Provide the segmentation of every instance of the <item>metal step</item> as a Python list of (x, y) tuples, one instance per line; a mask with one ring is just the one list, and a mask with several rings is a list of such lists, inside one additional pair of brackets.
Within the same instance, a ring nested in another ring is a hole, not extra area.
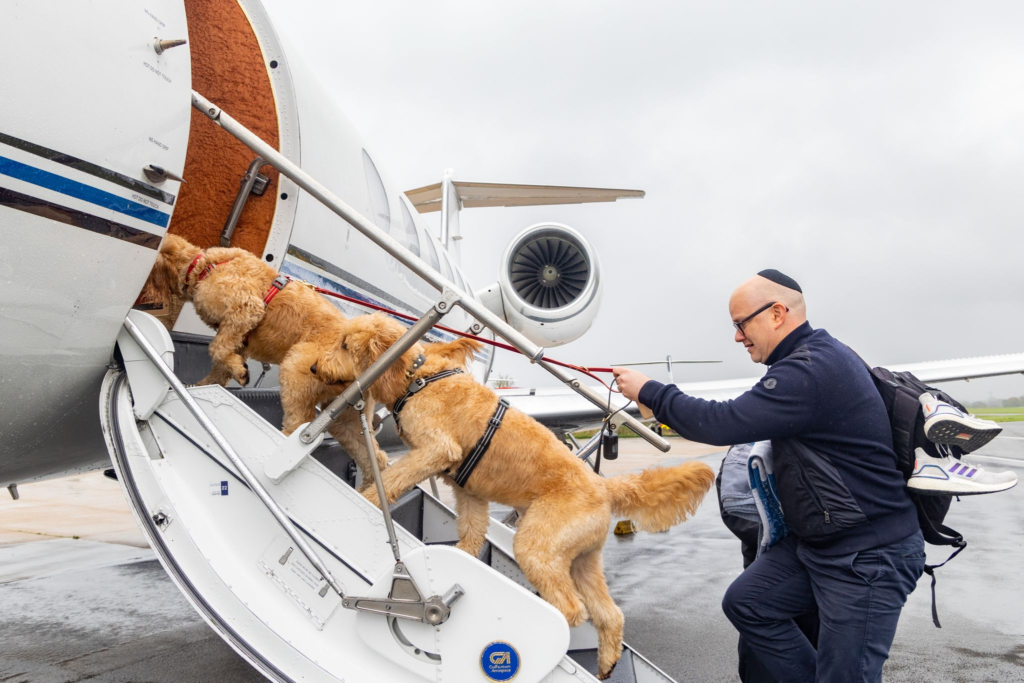
[[(624, 649), (622, 656), (614, 668), (610, 677), (605, 680), (609, 683), (634, 683), (638, 681), (634, 664), (632, 650)], [(598, 670), (597, 648), (582, 650), (569, 650), (568, 655), (572, 660), (595, 676)]]

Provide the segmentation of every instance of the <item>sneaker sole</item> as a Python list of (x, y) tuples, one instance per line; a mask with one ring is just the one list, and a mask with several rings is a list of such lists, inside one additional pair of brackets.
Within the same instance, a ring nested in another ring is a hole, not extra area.
[(945, 480), (925, 478), (911, 478), (906, 485), (908, 489), (922, 495), (952, 495), (961, 496), (980, 495), (1000, 492), (1011, 489), (1017, 485), (1017, 481), (994, 485), (983, 485), (955, 480)]
[(966, 454), (975, 451), (988, 443), (1003, 431), (1001, 427), (978, 426), (973, 420), (967, 420), (951, 416), (941, 416), (925, 422), (925, 434), (928, 439), (935, 443), (959, 446)]

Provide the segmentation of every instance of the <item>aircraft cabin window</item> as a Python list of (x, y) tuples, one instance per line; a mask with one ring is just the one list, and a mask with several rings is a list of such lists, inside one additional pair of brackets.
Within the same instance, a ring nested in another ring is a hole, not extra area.
[(408, 207), (406, 201), (400, 201), (403, 214), (403, 227), (399, 230), (395, 230), (400, 234), (392, 235), (417, 256), (421, 256), (419, 238), (413, 216)]
[(451, 265), (449, 261), (448, 253), (442, 252), (442, 261), (443, 271), (444, 277), (450, 281), (455, 282)]
[(383, 182), (371, 158), (364, 148), (363, 153), (364, 168), (371, 205), (372, 219), (379, 229), (390, 232), (391, 227), (389, 202)]
[(440, 272), (440, 265), (437, 250), (430, 235), (425, 235), (424, 241), (427, 245), (427, 247), (424, 251), (426, 252), (426, 259), (427, 261), (435, 271)]

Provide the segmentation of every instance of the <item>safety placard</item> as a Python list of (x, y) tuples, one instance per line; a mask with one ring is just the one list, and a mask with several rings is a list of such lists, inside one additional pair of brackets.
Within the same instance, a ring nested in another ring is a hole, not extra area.
[(276, 538), (265, 551), (259, 562), (262, 569), (276, 586), (291, 598), (314, 623), (318, 630), (322, 629), (341, 603), (341, 597), (329, 587), (326, 581), (310, 563), (287, 535), (281, 535)]

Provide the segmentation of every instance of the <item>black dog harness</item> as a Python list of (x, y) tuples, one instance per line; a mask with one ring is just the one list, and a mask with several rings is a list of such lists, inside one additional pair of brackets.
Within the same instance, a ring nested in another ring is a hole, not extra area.
[[(486, 430), (471, 452), (463, 461), (456, 473), (450, 474), (458, 486), (463, 487), (477, 465), (489, 448), (491, 442), (504, 417), (509, 405), (505, 399), (500, 399), (495, 412), (490, 419)], [(418, 378), (412, 381), (406, 391), (395, 403), (391, 412), (395, 420), (397, 433), (401, 434), (400, 414), (406, 403), (417, 393), (429, 384), (465, 372), (461, 369), (449, 369), (428, 377)], [(421, 353), (407, 373), (410, 377), (425, 361), (425, 357)]]
[[(425, 378), (418, 378), (412, 381), (407, 389), (406, 393), (396, 401), (391, 412), (394, 417), (396, 425), (396, 430), (401, 434), (400, 413), (408, 400), (430, 383), (452, 376), (463, 373), (463, 369), (450, 369)], [(421, 353), (406, 374), (410, 377), (425, 362), (425, 358)]]
[(488, 450), (493, 437), (500, 426), (509, 404), (503, 397), (498, 403), (496, 410), (490, 419), (486, 430), (471, 452), (464, 460), (454, 475), (451, 475), (457, 485), (463, 487), (478, 464)]

